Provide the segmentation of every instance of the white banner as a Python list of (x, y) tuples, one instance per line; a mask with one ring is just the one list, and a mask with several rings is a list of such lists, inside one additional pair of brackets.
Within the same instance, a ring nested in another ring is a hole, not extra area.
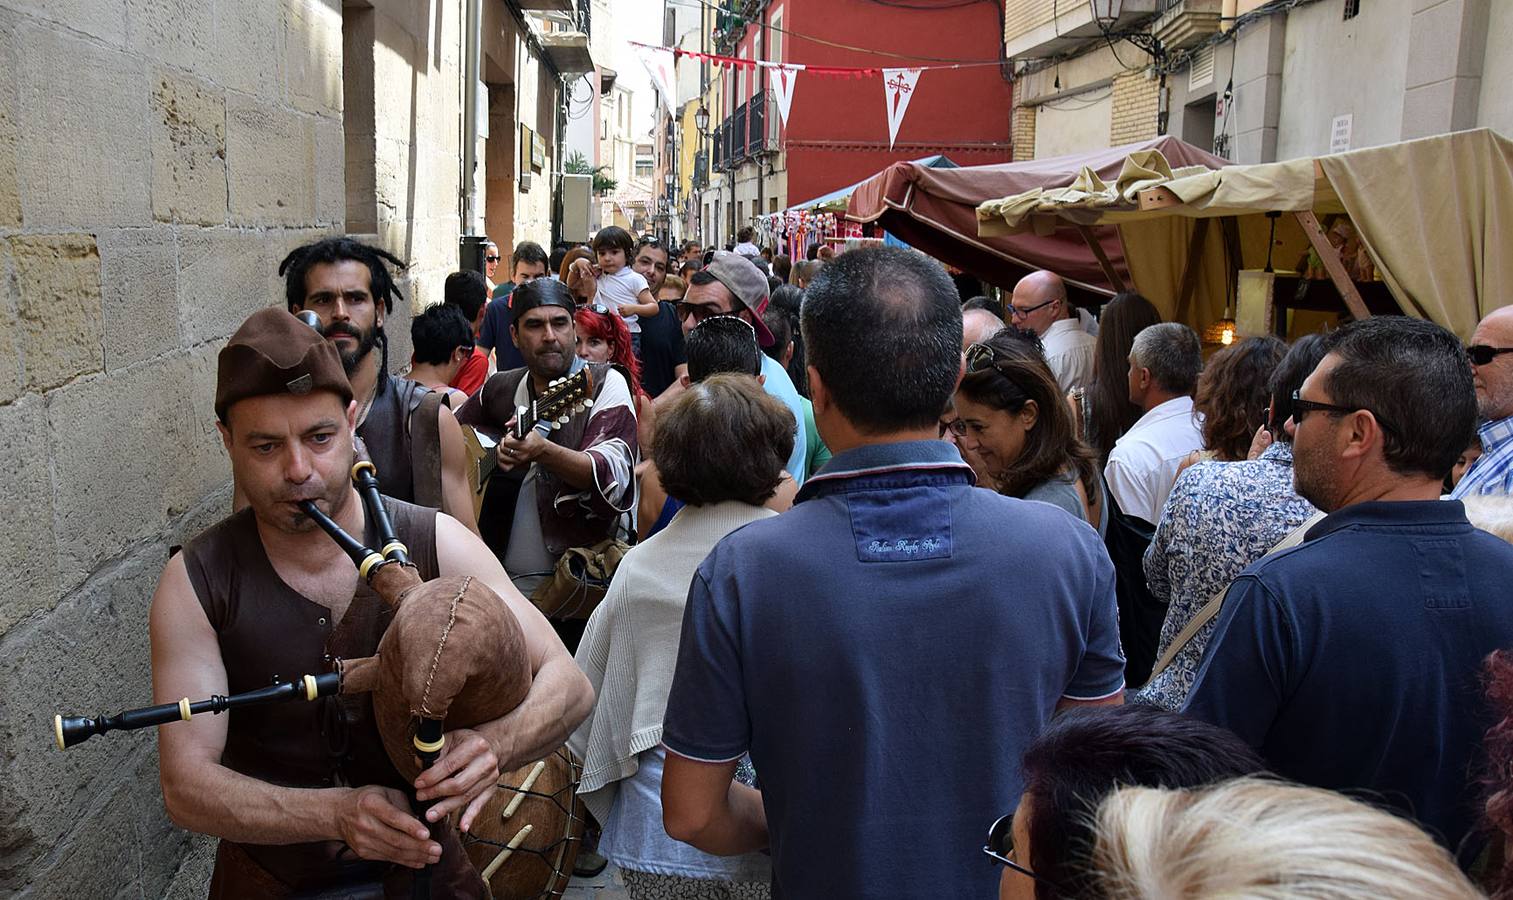
[(892, 149), (900, 126), (922, 70), (918, 68), (885, 68), (882, 70), (888, 118), (890, 151)]
[(797, 72), (804, 67), (800, 65), (784, 65), (769, 67), (771, 86), (779, 114), (781, 123), (785, 128), (792, 101)]
[(672, 89), (674, 78), (674, 52), (668, 48), (655, 47), (636, 45), (634, 49), (650, 75), (653, 85), (666, 108), (671, 112), (675, 108), (676, 98)]

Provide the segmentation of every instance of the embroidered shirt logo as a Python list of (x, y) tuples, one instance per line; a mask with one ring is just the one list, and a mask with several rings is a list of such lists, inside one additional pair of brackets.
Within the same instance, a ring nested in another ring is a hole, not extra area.
[(900, 553), (911, 557), (920, 554), (932, 554), (941, 548), (942, 542), (936, 538), (930, 537), (921, 539), (899, 539), (891, 542), (878, 540), (873, 540), (868, 548), (869, 553), (877, 554)]

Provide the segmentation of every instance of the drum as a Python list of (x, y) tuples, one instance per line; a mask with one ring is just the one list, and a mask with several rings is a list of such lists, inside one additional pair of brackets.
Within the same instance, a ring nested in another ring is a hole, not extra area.
[(522, 900), (562, 896), (568, 884), (585, 830), (586, 811), (576, 792), (582, 768), (564, 746), (545, 759), (503, 775), (495, 792), (462, 840), (470, 859), (482, 874), (495, 900)]

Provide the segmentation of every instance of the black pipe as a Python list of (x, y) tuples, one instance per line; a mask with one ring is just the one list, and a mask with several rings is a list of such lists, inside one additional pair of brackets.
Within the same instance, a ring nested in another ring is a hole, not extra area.
[[(421, 718), (413, 742), (423, 771), (429, 770), (438, 759), (445, 742), (442, 719)], [(412, 890), (412, 900), (427, 900), (431, 897), (432, 865), (427, 865), (415, 873)], [(412, 800), (413, 809), (420, 820), (425, 823), (425, 814), (435, 804), (435, 800), (422, 801)], [(439, 841), (440, 833), (445, 826), (444, 819), (429, 824), (432, 839)]]
[(187, 719), (193, 715), (205, 713), (217, 714), (241, 706), (298, 699), (311, 700), (340, 693), (341, 674), (333, 672), (320, 675), (306, 675), (296, 681), (281, 683), (230, 696), (214, 695), (208, 699), (192, 702), (185, 698), (177, 702), (124, 711), (111, 716), (88, 717), (55, 715), (55, 739), (60, 750), (75, 746), (93, 736), (116, 730), (133, 730)]

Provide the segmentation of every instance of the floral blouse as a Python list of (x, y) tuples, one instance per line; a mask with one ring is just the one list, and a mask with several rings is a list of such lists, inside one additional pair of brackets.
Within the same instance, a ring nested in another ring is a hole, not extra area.
[[(1152, 597), (1169, 604), (1160, 636), (1158, 658), (1214, 595), (1316, 512), (1313, 506), (1294, 492), (1292, 445), (1279, 441), (1270, 445), (1256, 461), (1206, 462), (1193, 465), (1179, 476), (1164, 508), (1153, 539), (1144, 557), (1144, 571)], [(1216, 622), (1211, 621), (1198, 631), (1167, 668), (1128, 699), (1179, 711), (1184, 706)]]

